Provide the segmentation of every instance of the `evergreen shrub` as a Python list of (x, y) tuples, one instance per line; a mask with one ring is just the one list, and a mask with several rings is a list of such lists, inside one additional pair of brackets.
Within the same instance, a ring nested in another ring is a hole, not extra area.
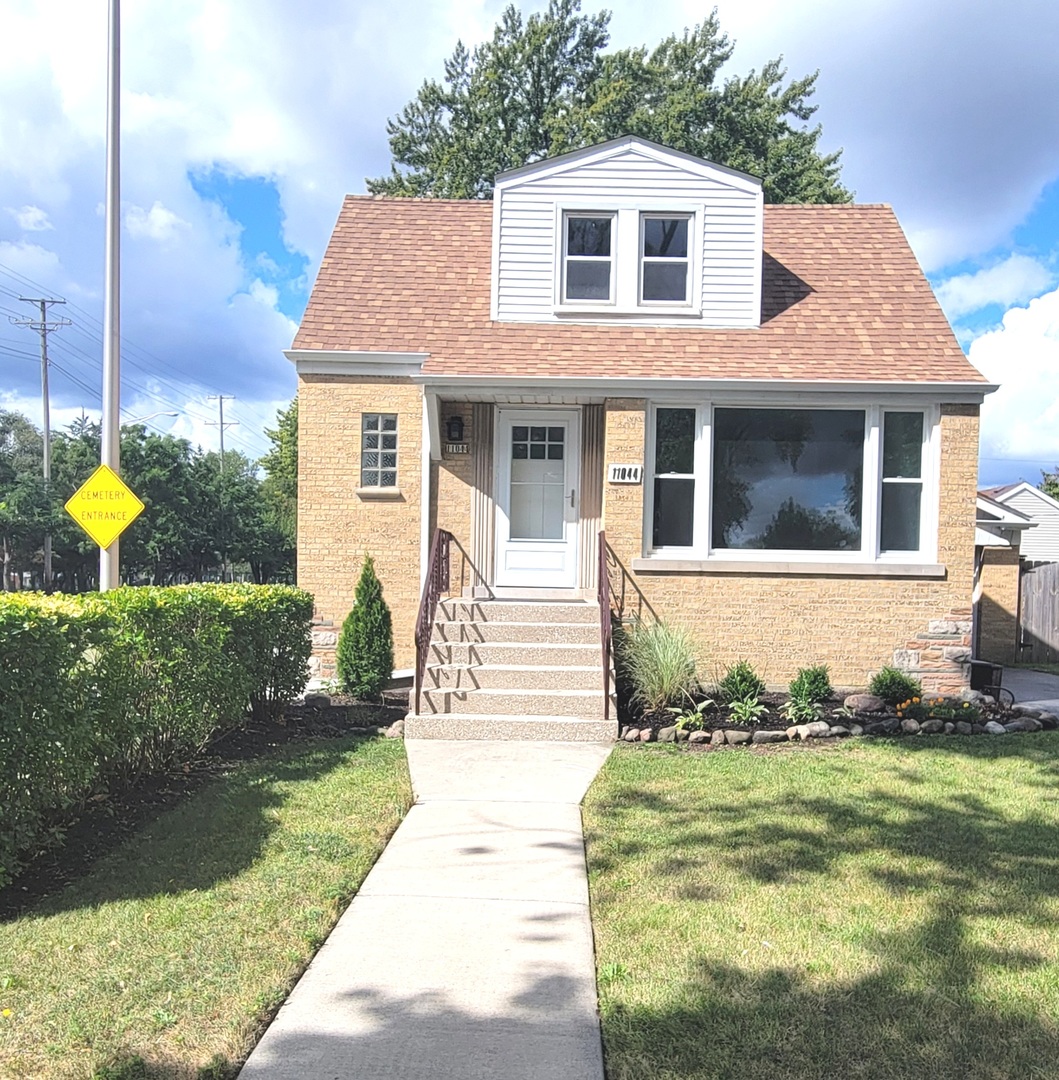
[(341, 689), (361, 700), (378, 701), (382, 690), (392, 677), (394, 656), (391, 613), (383, 597), (382, 586), (375, 572), (373, 559), (366, 555), (354, 596), (354, 604), (341, 629), (336, 648), (336, 672)]
[(812, 705), (827, 701), (833, 695), (833, 689), (830, 682), (828, 666), (824, 665), (817, 665), (800, 669), (788, 686), (790, 697), (794, 700)]
[(869, 692), (893, 706), (913, 698), (919, 698), (922, 694), (922, 684), (913, 677), (891, 666), (884, 666), (870, 681)]

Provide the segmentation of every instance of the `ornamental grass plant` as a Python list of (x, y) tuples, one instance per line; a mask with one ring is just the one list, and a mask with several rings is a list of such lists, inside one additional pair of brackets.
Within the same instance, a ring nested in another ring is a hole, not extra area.
[(659, 620), (634, 624), (616, 638), (619, 666), (632, 687), (631, 701), (646, 713), (657, 713), (669, 707), (680, 706), (690, 703), (700, 688), (696, 667), (695, 647), (689, 632), (683, 628)]

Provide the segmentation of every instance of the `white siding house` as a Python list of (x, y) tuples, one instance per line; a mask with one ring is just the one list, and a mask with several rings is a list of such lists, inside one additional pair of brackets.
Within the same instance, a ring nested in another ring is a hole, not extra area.
[(1029, 530), (1022, 536), (1021, 557), (1030, 562), (1042, 561), (1059, 562), (1059, 502), (1026, 481), (1012, 485), (989, 489), (985, 493), (998, 502), (1017, 511), (1037, 526)]
[(500, 175), (494, 190), (494, 262), (492, 316), (497, 321), (538, 322), (615, 322), (632, 325), (746, 328), (760, 325), (763, 198), (760, 180), (638, 139), (625, 138), (562, 156), (543, 166), (537, 163)]

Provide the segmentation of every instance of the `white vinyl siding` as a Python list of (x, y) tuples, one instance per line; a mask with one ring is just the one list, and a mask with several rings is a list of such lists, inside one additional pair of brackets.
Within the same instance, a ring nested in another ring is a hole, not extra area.
[[(495, 247), (495, 314), (502, 321), (558, 321), (565, 316), (556, 312), (558, 252), (562, 251), (562, 211), (633, 209), (648, 213), (693, 213), (698, 247), (691, 261), (696, 277), (690, 288), (702, 324), (720, 327), (751, 327), (760, 324), (761, 194), (728, 184), (721, 169), (713, 179), (683, 165), (678, 156), (670, 164), (630, 148), (600, 161), (578, 163), (556, 175), (528, 176), (497, 186), (495, 220), (498, 236)], [(653, 310), (622, 319), (626, 323), (686, 325), (688, 314)], [(624, 239), (616, 236), (619, 253)]]
[(1003, 504), (1023, 514), (1035, 522), (1037, 526), (1025, 530), (1021, 537), (1020, 553), (1023, 558), (1032, 561), (1059, 561), (1059, 509), (1054, 508), (1050, 503), (1029, 491), (1023, 490), (1003, 499)]

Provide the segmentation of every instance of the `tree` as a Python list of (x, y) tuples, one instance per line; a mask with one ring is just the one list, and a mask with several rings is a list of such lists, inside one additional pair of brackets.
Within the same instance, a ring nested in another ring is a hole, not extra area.
[(355, 592), (354, 605), (343, 624), (336, 647), (336, 671), (342, 689), (360, 699), (372, 701), (379, 699), (382, 689), (392, 676), (394, 656), (391, 614), (382, 594), (382, 587), (376, 575), (372, 557), (366, 555)]
[(267, 474), (261, 486), (262, 507), (260, 513), (260, 529), (271, 534), (281, 545), (276, 570), (282, 570), (286, 564), (292, 571), (295, 566), (297, 538), (298, 456), (298, 401), (296, 396), (286, 408), (277, 411), (277, 428), (264, 430), (273, 446), (258, 462)]
[(1042, 478), (1038, 488), (1054, 499), (1059, 500), (1059, 466), (1054, 471), (1050, 472), (1042, 470)]
[(625, 135), (634, 135), (762, 177), (767, 202), (845, 202), (851, 197), (839, 180), (839, 152), (823, 155), (818, 147), (822, 128), (805, 126), (817, 108), (809, 103), (818, 73), (788, 82), (781, 57), (743, 76), (731, 75), (720, 82), (720, 71), (733, 55), (734, 45), (721, 30), (715, 11), (694, 29), (665, 38), (652, 50), (642, 46), (606, 53), (610, 12), (581, 16), (579, 0), (550, 0), (547, 10), (524, 20), (514, 5), (506, 8), (492, 38), (469, 52), (461, 41), (446, 64), (442, 83), (426, 80), (415, 98), (387, 126), (393, 160), (390, 175), (366, 181), (374, 194), (489, 199), (497, 172)]

